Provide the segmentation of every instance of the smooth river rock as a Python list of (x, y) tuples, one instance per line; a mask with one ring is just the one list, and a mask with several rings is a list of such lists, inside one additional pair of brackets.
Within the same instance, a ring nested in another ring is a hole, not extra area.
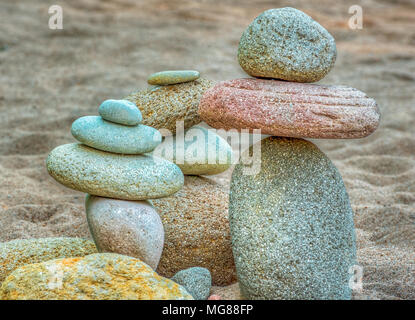
[(208, 178), (193, 176), (185, 176), (185, 184), (181, 190), (172, 196), (151, 201), (162, 219), (165, 233), (165, 242), (157, 273), (169, 278), (181, 270), (193, 267), (203, 267), (209, 270), (212, 276), (213, 285), (226, 285), (236, 282), (236, 272), (232, 253), (228, 214), (228, 189)]
[(112, 199), (87, 195), (85, 205), (88, 224), (92, 235), (99, 251), (117, 253), (137, 258), (147, 264), (155, 270), (159, 262), (163, 247), (164, 241), (164, 232), (162, 223), (158, 214), (152, 205), (147, 201), (131, 201)]
[(97, 253), (97, 249), (95, 245), (92, 241), (79, 238), (59, 237), (57, 238), (20, 239), (18, 239), (3, 243), (0, 243), (0, 283), (14, 270), (22, 266), (29, 264), (38, 263), (54, 259), (62, 258), (79, 257), (95, 253)]
[(201, 96), (206, 90), (214, 85), (213, 81), (200, 78), (194, 81), (172, 85), (160, 86), (141, 91), (130, 95), (126, 99), (136, 104), (141, 111), (143, 116), (143, 124), (159, 129), (168, 129), (173, 135), (176, 131), (176, 121), (182, 121), (185, 130), (201, 122), (199, 117), (197, 111)]
[(113, 253), (99, 253), (82, 257), (52, 260), (36, 264), (27, 265), (17, 269), (7, 277), (0, 287), (0, 300), (193, 300), (192, 296), (181, 286), (170, 280), (159, 276), (147, 265), (138, 259)]
[(262, 141), (261, 170), (257, 175), (244, 175), (242, 166), (238, 164), (233, 171), (230, 194), (229, 212), (232, 243), (239, 284), (243, 296), (248, 299), (350, 299), (351, 295), (349, 268), (355, 264), (356, 253), (353, 214), (345, 187), (338, 171), (327, 156), (312, 143), (301, 139), (270, 137)]
[(98, 111), (101, 117), (105, 120), (124, 125), (134, 126), (139, 124), (142, 120), (142, 116), (140, 111), (135, 104), (127, 100), (118, 100), (110, 99), (103, 102), (99, 107)]
[(209, 175), (218, 174), (227, 170), (232, 165), (233, 157), (232, 147), (221, 137), (215, 133), (216, 129), (209, 129), (199, 126), (195, 126), (183, 132), (176, 133), (176, 135), (166, 137), (162, 143), (154, 150), (153, 155), (162, 157), (176, 164), (182, 171), (186, 175)]
[(183, 186), (184, 178), (180, 168), (167, 160), (147, 155), (122, 155), (100, 151), (78, 143), (59, 146), (52, 150), (47, 159), (46, 163), (49, 174), (60, 183), (70, 188), (94, 195), (105, 197), (128, 200), (143, 200), (168, 196), (178, 191)]
[(335, 62), (337, 53), (335, 41), (328, 31), (306, 14), (294, 8), (287, 7), (278, 9), (271, 9), (262, 13), (251, 23), (243, 33), (239, 43), (238, 56), (239, 64), (250, 76), (281, 79), (289, 81), (302, 82), (315, 82), (323, 78), (331, 69)]
[(141, 154), (153, 151), (162, 141), (162, 137), (159, 131), (151, 127), (143, 125), (131, 126), (127, 126), (118, 124), (104, 120), (99, 116), (86, 116), (78, 119), (72, 124), (71, 133), (76, 139), (84, 144), (99, 150), (115, 153), (126, 154)]
[(380, 121), (380, 112), (375, 100), (368, 97), (365, 93), (353, 88), (342, 86), (332, 86), (296, 83), (273, 80), (253, 79), (236, 79), (221, 82), (206, 92), (203, 97), (199, 106), (199, 115), (207, 123), (214, 128), (233, 129), (260, 129), (263, 134), (279, 136), (306, 138), (343, 139), (362, 138), (368, 136), (376, 130)]
[(206, 300), (209, 296), (211, 288), (211, 276), (210, 272), (205, 268), (197, 267), (193, 267), (177, 272), (171, 279), (171, 280), (181, 285), (193, 296), (195, 300)]
[(172, 70), (170, 71), (164, 71), (158, 72), (153, 74), (148, 77), (147, 82), (152, 85), (169, 85), (182, 83), (197, 80), (200, 76), (200, 72), (193, 70)]

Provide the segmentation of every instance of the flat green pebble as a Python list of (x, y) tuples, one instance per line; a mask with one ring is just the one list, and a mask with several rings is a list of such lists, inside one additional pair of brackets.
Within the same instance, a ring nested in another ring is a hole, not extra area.
[(152, 85), (168, 85), (181, 83), (193, 81), (200, 77), (200, 72), (193, 70), (174, 70), (172, 71), (166, 71), (158, 72), (153, 74), (148, 77), (147, 82)]

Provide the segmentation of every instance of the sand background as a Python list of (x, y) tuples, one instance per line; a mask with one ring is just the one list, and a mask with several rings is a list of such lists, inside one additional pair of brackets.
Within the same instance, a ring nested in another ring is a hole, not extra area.
[[(218, 80), (247, 77), (235, 60), (240, 34), (258, 14), (269, 8), (291, 6), (305, 11), (329, 30), (336, 39), (338, 55), (335, 67), (321, 83), (346, 85), (358, 88), (377, 100), (382, 114), (380, 128), (368, 138), (355, 140), (320, 140), (315, 142), (334, 162), (343, 176), (355, 214), (359, 263), (364, 269), (363, 292), (354, 294), (356, 299), (415, 299), (415, 293), (415, 50), (415, 5), (414, 1), (329, 1), (225, 1), (191, 1), (75, 0), (67, 1), (1, 0), (0, 8), (0, 242), (14, 239), (59, 236), (90, 237), (83, 208), (84, 194), (60, 186), (47, 173), (44, 162), (49, 151), (60, 144), (75, 142), (70, 133), (71, 123), (80, 116), (95, 114), (100, 103), (107, 98), (121, 98), (138, 89), (146, 87), (146, 77), (153, 72), (169, 69), (197, 69), (207, 78)], [(48, 7), (59, 3), (63, 8), (63, 30), (48, 30)], [(348, 28), (349, 8), (353, 3), (363, 6), (364, 21), (363, 30), (352, 30)], [(222, 292), (225, 296), (237, 286)]]

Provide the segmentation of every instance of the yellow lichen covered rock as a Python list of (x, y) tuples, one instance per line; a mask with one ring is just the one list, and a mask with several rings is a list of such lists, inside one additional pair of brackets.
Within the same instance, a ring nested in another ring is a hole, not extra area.
[(76, 257), (80, 257), (98, 252), (95, 245), (92, 241), (79, 238), (61, 237), (59, 238), (20, 239), (2, 243), (0, 243), (0, 284), (11, 272), (20, 267), (29, 264), (38, 263), (54, 259)]
[(84, 257), (53, 260), (41, 263), (27, 265), (17, 269), (7, 277), (0, 288), (0, 299), (9, 300), (21, 300), (28, 299), (45, 300), (49, 299), (54, 300), (150, 300), (164, 299), (191, 300), (192, 296), (181, 286), (170, 280), (157, 275), (149, 266), (137, 259), (113, 253), (99, 253)]

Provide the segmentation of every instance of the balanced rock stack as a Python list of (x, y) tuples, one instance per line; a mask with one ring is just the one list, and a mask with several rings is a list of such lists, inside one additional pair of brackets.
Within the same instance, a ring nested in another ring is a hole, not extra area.
[(361, 138), (369, 135), (378, 127), (380, 115), (376, 102), (361, 91), (343, 86), (329, 86), (303, 83), (317, 81), (323, 78), (333, 66), (336, 58), (336, 48), (334, 39), (322, 26), (301, 11), (291, 8), (266, 10), (250, 24), (241, 37), (238, 54), (239, 63), (248, 74), (260, 78), (239, 79), (221, 82), (205, 92), (199, 106), (199, 116), (214, 128), (233, 129), (261, 129), (263, 133), (274, 136), (261, 141), (261, 171), (253, 175), (244, 175), (241, 164), (237, 165), (232, 175), (229, 203), (229, 212), (232, 243), (237, 273), (242, 295), (249, 299), (351, 299), (349, 268), (355, 264), (355, 238), (352, 209), (341, 176), (328, 157), (313, 144), (301, 138)]
[(163, 131), (166, 139), (151, 153), (175, 163), (185, 175), (183, 188), (172, 196), (151, 200), (160, 216), (164, 227), (165, 237), (163, 251), (157, 271), (160, 275), (171, 277), (184, 269), (202, 267), (210, 271), (213, 285), (228, 285), (236, 281), (236, 271), (232, 253), (228, 214), (228, 192), (226, 188), (213, 180), (202, 176), (218, 174), (228, 169), (234, 160), (231, 146), (215, 132), (198, 125), (201, 121), (198, 115), (198, 106), (203, 93), (214, 85), (212, 81), (199, 78), (199, 72), (191, 70), (161, 71), (149, 76), (148, 82), (152, 87), (132, 94), (126, 98), (138, 106), (143, 114), (143, 123)]

